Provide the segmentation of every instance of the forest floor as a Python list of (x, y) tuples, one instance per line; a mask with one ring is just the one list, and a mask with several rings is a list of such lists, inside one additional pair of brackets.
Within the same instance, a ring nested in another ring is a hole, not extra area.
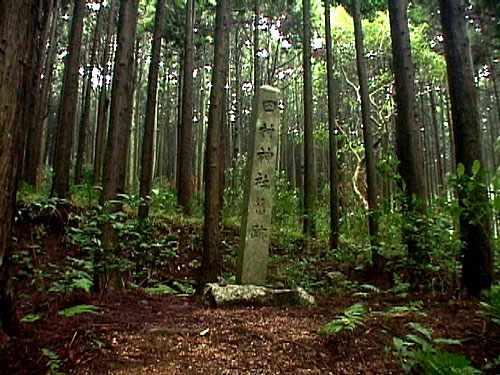
[[(36, 316), (35, 321), (20, 322), (19, 333), (8, 339), (0, 354), (0, 375), (74, 374), (78, 375), (185, 374), (332, 374), (336, 375), (365, 374), (405, 374), (393, 350), (393, 338), (404, 338), (412, 332), (409, 323), (418, 323), (432, 331), (432, 336), (460, 340), (462, 345), (448, 345), (443, 348), (467, 356), (476, 368), (482, 368), (484, 374), (500, 374), (500, 364), (496, 363), (500, 353), (500, 329), (487, 315), (481, 314), (477, 301), (463, 300), (444, 294), (419, 293), (403, 295), (394, 292), (358, 293), (351, 292), (316, 295), (317, 307), (231, 307), (218, 309), (204, 306), (200, 298), (177, 295), (149, 295), (144, 290), (96, 295), (83, 292), (39, 292), (43, 277), (36, 277), (35, 269), (48, 269), (65, 262), (69, 254), (77, 255), (79, 250), (65, 243), (61, 229), (47, 224), (42, 241), (44, 250), (38, 253), (35, 267), (18, 266), (16, 286), (18, 298), (17, 310), (19, 317)], [(317, 334), (323, 326), (355, 302), (363, 302), (368, 310), (353, 330), (347, 329), (327, 337)], [(26, 254), (32, 251), (34, 232), (40, 222), (40, 217), (34, 221), (19, 220), (16, 227), (16, 251)], [(186, 246), (186, 253), (169, 266), (173, 278), (180, 278), (179, 270), (197, 258), (197, 246)], [(100, 312), (61, 316), (60, 310), (83, 304), (98, 306)], [(226, 241), (237, 242), (237, 232), (225, 231)], [(379, 276), (351, 273), (362, 282)], [(200, 230), (192, 227), (189, 232)], [(191, 276), (186, 270), (184, 277)]]

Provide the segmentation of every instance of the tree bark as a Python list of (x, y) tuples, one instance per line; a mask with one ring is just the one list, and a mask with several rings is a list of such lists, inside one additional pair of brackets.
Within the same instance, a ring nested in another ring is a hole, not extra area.
[[(455, 145), (456, 161), (464, 166), (467, 181), (458, 187), (458, 196), (461, 209), (459, 218), (460, 224), (460, 237), (464, 244), (462, 251), (462, 285), (469, 294), (476, 297), (488, 295), (490, 290), (493, 276), (493, 268), (490, 238), (490, 221), (486, 188), (484, 184), (484, 166), (481, 147), (481, 129), (478, 112), (476, 91), (473, 68), (464, 10), (467, 6), (463, 0), (440, 0), (441, 21), (445, 38), (445, 49)], [(475, 170), (474, 163), (479, 163), (479, 170)]]
[[(117, 42), (118, 46), (115, 61), (115, 66), (112, 86), (109, 129), (109, 133), (106, 150), (106, 162), (103, 169), (103, 187), (100, 199), (100, 204), (109, 214), (120, 210), (120, 205), (107, 203), (118, 199), (120, 194), (125, 193), (127, 156), (132, 118), (132, 108), (134, 88), (134, 69), (135, 65), (134, 54), (134, 47), (139, 0), (121, 0), (120, 5)], [(111, 252), (115, 250), (117, 235), (110, 222), (102, 225), (102, 234), (101, 238), (104, 250)], [(115, 289), (119, 287), (116, 276), (111, 272), (110, 287)], [(102, 285), (96, 285), (97, 290)]]
[(63, 89), (61, 103), (59, 111), (54, 163), (54, 176), (51, 195), (56, 197), (65, 199), (69, 197), (70, 191), (70, 176), (71, 160), (73, 147), (75, 126), (78, 98), (78, 80), (79, 62), (83, 30), (83, 22), (85, 14), (86, 4), (86, 0), (75, 0), (73, 19), (70, 35), (68, 54), (65, 66)]
[(86, 81), (86, 86), (85, 93), (80, 121), (77, 150), (74, 179), (75, 184), (81, 184), (84, 179), (84, 172), (86, 161), (86, 152), (89, 129), (90, 109), (91, 111), (92, 77), (93, 69), (97, 62), (97, 49), (100, 38), (100, 27), (103, 11), (102, 6), (103, 0), (100, 0), (100, 8), (98, 12), (94, 30), (94, 37), (91, 48), (89, 65), (87, 70)]
[(437, 112), (435, 96), (435, 88), (431, 84), (430, 91), (430, 99), (432, 122), (434, 134), (435, 151), (437, 160), (438, 187), (438, 192), (440, 195), (444, 185), (444, 176), (445, 176), (443, 164), (443, 159), (442, 155), (443, 153), (440, 140), (443, 136), (439, 133), (441, 128), (438, 122), (437, 116)]
[[(51, 27), (50, 44), (47, 55), (46, 62), (40, 95), (39, 108), (37, 110), (38, 122), (42, 123), (42, 132), (40, 150), (40, 162), (39, 169), (45, 165), (48, 159), (47, 154), (48, 121), (50, 106), (50, 97), (51, 93), (55, 61), (59, 40), (58, 32), (62, 27), (62, 23), (59, 18), (61, 5), (59, 0), (55, 0), (53, 20)], [(38, 170), (38, 175), (39, 182), (40, 184), (43, 176), (43, 171)]]
[(357, 68), (360, 90), (362, 116), (363, 130), (363, 137), (365, 157), (367, 186), (369, 232), (372, 249), (372, 258), (374, 265), (378, 266), (379, 261), (377, 248), (378, 242), (378, 221), (374, 213), (377, 208), (377, 197), (378, 191), (376, 173), (376, 164), (374, 148), (373, 134), (368, 83), (368, 77), (366, 63), (364, 55), (363, 36), (361, 17), (360, 4), (359, 0), (352, 0), (352, 9), (354, 24), (356, 54)]
[(316, 194), (316, 187), (314, 153), (313, 126), (312, 79), (311, 56), (311, 0), (303, 0), (303, 68), (304, 72), (303, 93), (304, 123), (304, 215), (303, 230), (306, 235), (314, 235), (315, 229), (314, 221)]
[(33, 46), (35, 42), (35, 28), (39, 6), (39, 0), (2, 0), (0, 4), (0, 14), (9, 16), (0, 17), (0, 161), (0, 213), (0, 334), (5, 333), (10, 334), (14, 332), (16, 327), (16, 321), (13, 309), (14, 296), (13, 283), (11, 271), (11, 232), (13, 221), (18, 179), (22, 157), (22, 141), (25, 136), (29, 117), (27, 111), (27, 89), (32, 78), (31, 66), (33, 54)]
[(155, 19), (155, 27), (153, 35), (152, 54), (149, 71), (144, 135), (142, 146), (142, 156), (140, 178), (140, 195), (141, 201), (139, 209), (139, 218), (144, 219), (149, 215), (150, 198), (153, 180), (154, 151), (156, 110), (158, 82), (160, 55), (161, 48), (165, 14), (166, 13), (165, 0), (158, 0), (157, 3)]
[(426, 195), (425, 174), (423, 162), (423, 153), (420, 138), (420, 131), (415, 114), (416, 108), (414, 82), (414, 67), (412, 62), (409, 29), (408, 30), (407, 0), (389, 0), (389, 10), (391, 33), (395, 82), (395, 100), (397, 112), (396, 117), (396, 151), (399, 162), (399, 170), (404, 197), (403, 208), (405, 217), (404, 230), (403, 234), (410, 258), (420, 263), (425, 257), (425, 251), (418, 240), (419, 230), (415, 217), (415, 213), (422, 213), (425, 209)]
[[(24, 168), (24, 181), (38, 189), (40, 182), (41, 153), (43, 134), (43, 117), (41, 118), (40, 114), (43, 110), (42, 103), (43, 101), (41, 93), (42, 89), (42, 74), (46, 64), (51, 64), (47, 59), (47, 49), (48, 41), (51, 35), (52, 25), (57, 23), (56, 14), (54, 7), (55, 0), (40, 2), (44, 4), (42, 11), (42, 18), (40, 23), (42, 28), (37, 39), (34, 56), (33, 65), (33, 89), (30, 95), (30, 104), (32, 108), (30, 120), (30, 128), (27, 135), (26, 152), (23, 166)], [(48, 80), (46, 75), (43, 80)]]
[(194, 0), (186, 0), (186, 13), (185, 36), (183, 68), (184, 68), (183, 82), (182, 107), (181, 125), (179, 131), (178, 166), (178, 177), (177, 182), (178, 196), (178, 200), (184, 214), (190, 215), (190, 203), (193, 192), (193, 122), (194, 100), (195, 99), (193, 74), (194, 68), (194, 34), (193, 29), (194, 19)]
[(109, 105), (108, 90), (108, 85), (106, 81), (109, 71), (108, 65), (110, 60), (111, 49), (110, 45), (112, 40), (115, 26), (115, 7), (116, 1), (110, 1), (109, 6), (108, 28), (106, 36), (105, 47), (103, 56), (101, 73), (102, 77), (102, 84), (99, 96), (97, 122), (95, 156), (93, 179), (94, 179), (94, 185), (100, 182), (102, 174), (103, 164), (107, 135), (108, 109)]
[(330, 198), (330, 248), (337, 249), (339, 245), (339, 203), (338, 198), (339, 182), (338, 159), (337, 157), (336, 116), (335, 90), (333, 74), (333, 59), (330, 12), (330, 0), (324, 0), (325, 8), (325, 23), (326, 45), (327, 73), (328, 101), (329, 144)]
[(204, 206), (205, 218), (203, 232), (203, 249), (201, 270), (199, 276), (198, 291), (202, 291), (206, 283), (216, 281), (221, 271), (221, 256), (219, 246), (220, 231), (221, 207), (219, 190), (223, 188), (220, 184), (220, 144), (222, 127), (223, 111), (225, 107), (224, 96), (224, 89), (228, 72), (228, 66), (227, 61), (228, 57), (229, 35), (231, 16), (231, 0), (217, 0), (216, 27), (213, 70), (207, 133), (204, 182), (205, 180), (205, 202)]

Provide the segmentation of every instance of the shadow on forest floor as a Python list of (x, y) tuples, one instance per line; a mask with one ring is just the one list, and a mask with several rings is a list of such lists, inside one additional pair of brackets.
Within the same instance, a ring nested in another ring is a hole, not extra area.
[[(410, 331), (407, 324), (413, 321), (433, 331), (433, 336), (458, 339), (463, 345), (451, 347), (453, 352), (466, 355), (477, 369), (495, 360), (500, 352), (500, 331), (488, 316), (480, 314), (477, 302), (457, 300), (442, 294), (421, 293), (404, 296), (386, 292), (319, 296), (317, 308), (239, 307), (216, 309), (205, 307), (198, 297), (164, 296), (149, 295), (141, 290), (128, 293), (111, 293), (101, 296), (80, 292), (42, 293), (38, 291), (43, 279), (20, 267), (17, 276), (18, 304), (17, 309), (19, 317), (35, 316), (32, 322), (22, 322), (18, 335), (10, 338), (6, 347), (0, 351), (0, 373), (8, 375), (32, 375), (70, 373), (79, 375), (180, 374), (344, 374), (405, 374), (390, 349), (394, 337), (405, 337)], [(327, 337), (319, 336), (318, 331), (342, 311), (356, 302), (363, 302), (369, 310), (363, 321), (352, 330), (345, 330)], [(46, 253), (35, 261), (47, 265), (65, 263), (68, 255), (77, 255), (79, 250), (64, 243), (61, 231), (49, 229), (44, 238)], [(29, 251), (35, 226), (23, 221), (17, 223), (18, 251)], [(89, 313), (66, 316), (59, 315), (60, 310), (77, 305), (94, 305), (99, 307), (100, 314)], [(227, 241), (237, 242), (235, 231), (226, 231)], [(182, 244), (195, 255), (198, 245)], [(181, 263), (192, 262), (191, 256), (179, 257)], [(183, 242), (196, 235), (189, 228)], [(498, 374), (498, 367), (483, 374)], [(178, 271), (183, 267), (179, 264), (170, 269)], [(371, 275), (362, 275), (365, 280)]]

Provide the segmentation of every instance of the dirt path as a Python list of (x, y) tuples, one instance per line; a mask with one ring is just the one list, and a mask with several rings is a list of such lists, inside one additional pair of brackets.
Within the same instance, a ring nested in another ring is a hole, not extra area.
[[(83, 359), (87, 363), (74, 373), (79, 375), (186, 374), (348, 374), (390, 374), (401, 373), (398, 367), (385, 360), (382, 348), (366, 347), (368, 337), (353, 338), (355, 346), (359, 346), (359, 351), (346, 356), (331, 343), (319, 337), (316, 331), (329, 320), (325, 315), (329, 315), (325, 309), (251, 307), (220, 309), (207, 309), (192, 299), (148, 297), (136, 302), (141, 306), (135, 306), (132, 301), (117, 301), (109, 307), (108, 322), (104, 321), (99, 329), (106, 329), (108, 323), (110, 330), (101, 337), (111, 344), (109, 349), (97, 357)], [(117, 321), (122, 320), (124, 330), (113, 328)]]
[[(151, 296), (137, 292), (128, 294), (110, 294), (100, 301), (102, 315), (84, 314), (64, 318), (57, 312), (64, 308), (84, 303), (99, 305), (99, 301), (90, 299), (88, 294), (60, 296), (55, 300), (27, 301), (21, 308), (26, 312), (35, 310), (42, 317), (33, 323), (22, 323), (20, 335), (12, 337), (7, 348), (0, 352), (0, 375), (41, 375), (62, 373), (80, 375), (130, 375), (149, 374), (178, 375), (182, 374), (223, 375), (319, 374), (324, 375), (372, 375), (405, 374), (392, 355), (385, 350), (392, 345), (393, 336), (404, 338), (409, 331), (408, 322), (416, 322), (430, 329), (436, 337), (454, 338), (462, 341), (462, 345), (449, 348), (454, 352), (466, 355), (477, 368), (497, 358), (500, 352), (500, 334), (488, 317), (478, 313), (477, 301), (455, 301), (430, 295), (416, 295), (404, 297), (392, 294), (375, 295), (363, 300), (369, 310), (363, 322), (353, 331), (343, 331), (325, 339), (318, 335), (318, 329), (360, 298), (349, 296), (332, 296), (320, 302), (320, 308), (239, 307), (220, 309), (207, 308), (194, 298), (170, 296)], [(392, 307), (407, 307), (418, 300), (419, 312), (382, 313)], [(498, 374), (499, 367), (483, 372), (487, 375)], [(56, 354), (52, 361), (44, 352), (48, 349)]]

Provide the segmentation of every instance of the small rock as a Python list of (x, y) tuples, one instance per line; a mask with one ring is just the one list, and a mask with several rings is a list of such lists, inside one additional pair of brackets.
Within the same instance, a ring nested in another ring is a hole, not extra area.
[(326, 276), (335, 284), (339, 284), (344, 282), (346, 281), (346, 277), (342, 272), (336, 271), (332, 271), (334, 272), (328, 272)]

